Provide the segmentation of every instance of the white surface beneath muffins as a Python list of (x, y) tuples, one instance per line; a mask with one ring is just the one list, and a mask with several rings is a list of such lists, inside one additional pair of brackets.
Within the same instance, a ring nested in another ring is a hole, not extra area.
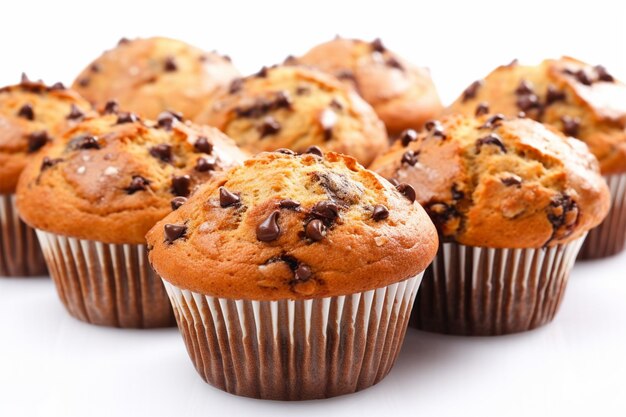
[(536, 330), (516, 335), (486, 338), (470, 338), (423, 333), (409, 328), (404, 346), (395, 367), (381, 383), (359, 393), (327, 400), (295, 403), (254, 400), (227, 394), (204, 383), (193, 368), (178, 330), (121, 330), (88, 325), (70, 317), (63, 308), (49, 279), (0, 279), (0, 416), (82, 417), (87, 416), (173, 416), (246, 415), (279, 417), (332, 416), (465, 416), (609, 416), (626, 415), (626, 397), (623, 390), (626, 371), (626, 253), (613, 259), (576, 264), (561, 310), (554, 322)]

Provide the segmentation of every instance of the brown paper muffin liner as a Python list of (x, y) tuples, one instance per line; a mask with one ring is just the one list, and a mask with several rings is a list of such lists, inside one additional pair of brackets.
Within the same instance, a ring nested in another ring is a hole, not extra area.
[(19, 277), (48, 275), (44, 258), (34, 230), (21, 221), (17, 213), (14, 194), (0, 194), (0, 277)]
[(597, 227), (591, 230), (579, 254), (578, 259), (583, 260), (599, 259), (617, 254), (624, 249), (626, 242), (626, 174), (617, 174), (615, 175), (605, 176), (611, 195), (611, 208), (605, 220)]
[(411, 317), (411, 326), (432, 332), (461, 335), (484, 336), (508, 334), (533, 329), (551, 321), (559, 308), (569, 276), (579, 250), (585, 236), (567, 244), (535, 249), (498, 249), (467, 246), (455, 243), (442, 243), (435, 259), (425, 272), (424, 280), (416, 300), (416, 304)]
[(173, 326), (175, 321), (168, 297), (161, 281), (150, 266), (145, 245), (121, 244), (112, 244), (66, 237), (37, 230), (37, 234), (52, 277), (61, 300), (70, 314), (79, 320), (98, 325), (127, 328), (149, 328)]
[(404, 338), (411, 310), (422, 275), (381, 288), (356, 294), (308, 300), (257, 301), (216, 298), (178, 288), (164, 281), (188, 352), (197, 370), (205, 381), (218, 388), (233, 394), (255, 398), (281, 400), (301, 400), (325, 398), (351, 393), (370, 387), (384, 378), (393, 366)]

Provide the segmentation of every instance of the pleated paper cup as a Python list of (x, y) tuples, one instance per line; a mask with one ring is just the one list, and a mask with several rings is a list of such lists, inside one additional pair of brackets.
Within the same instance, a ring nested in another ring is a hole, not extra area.
[(608, 214), (604, 221), (597, 227), (591, 230), (579, 254), (579, 259), (584, 260), (598, 259), (614, 255), (619, 253), (624, 249), (626, 242), (626, 174), (617, 174), (615, 175), (605, 176), (611, 195), (611, 206)]
[(424, 281), (418, 295), (411, 319), (411, 325), (419, 329), (433, 332), (460, 335), (487, 336), (507, 334), (530, 330), (552, 321), (561, 303), (568, 279), (585, 236), (566, 244), (534, 249), (498, 249), (467, 246), (455, 243), (442, 243), (432, 265), (425, 271)]
[(308, 300), (255, 301), (218, 298), (181, 289), (165, 281), (165, 286), (172, 302), (179, 327), (195, 367), (205, 381), (218, 388), (233, 394), (255, 398), (281, 400), (301, 400), (325, 398), (351, 393), (370, 387), (384, 378), (393, 366), (404, 338), (411, 310), (422, 275), (381, 288), (356, 294)]
[(0, 276), (17, 277), (38, 276), (47, 275), (46, 264), (34, 230), (25, 224), (18, 216), (15, 204), (15, 194), (0, 194)]
[(168, 297), (161, 281), (150, 266), (145, 245), (125, 244), (111, 244), (62, 236), (37, 230), (37, 234), (50, 272), (61, 300), (70, 314), (79, 320), (98, 325), (127, 328), (149, 328), (173, 326), (175, 321)]

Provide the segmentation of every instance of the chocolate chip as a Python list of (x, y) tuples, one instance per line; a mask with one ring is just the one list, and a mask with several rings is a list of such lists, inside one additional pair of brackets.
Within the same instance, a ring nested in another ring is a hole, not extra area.
[(534, 94), (527, 94), (525, 95), (521, 95), (517, 98), (516, 103), (517, 107), (523, 111), (527, 111), (532, 109), (541, 107), (538, 96)]
[(415, 201), (416, 197), (416, 193), (413, 187), (410, 185), (406, 183), (402, 183), (398, 185), (397, 184), (396, 189), (402, 194), (412, 203)]
[(335, 98), (334, 98), (330, 101), (329, 106), (335, 110), (340, 111), (343, 109), (343, 105)]
[(285, 148), (278, 148), (280, 149), (276, 149), (274, 152), (283, 154), (288, 155), (296, 155), (296, 152), (293, 151), (289, 149)]
[(483, 80), (478, 80), (476, 81), (475, 81), (467, 87), (464, 91), (462, 95), (462, 101), (464, 102), (470, 99), (474, 99), (478, 92), (478, 91), (483, 84)]
[(291, 209), (293, 210), (299, 208), (301, 204), (299, 202), (289, 199), (284, 199), (279, 202), (279, 208), (286, 209)]
[(195, 141), (194, 146), (195, 150), (202, 153), (211, 154), (212, 150), (213, 150), (213, 146), (209, 141), (207, 137), (201, 136)]
[(165, 224), (164, 229), (165, 243), (171, 244), (177, 240), (186, 237), (187, 227), (186, 225), (169, 224)]
[(31, 104), (25, 103), (18, 111), (17, 116), (31, 121), (35, 118), (34, 110)]
[(475, 116), (477, 117), (488, 114), (489, 112), (489, 106), (487, 102), (482, 102), (478, 104), (475, 110)]
[(286, 65), (294, 65), (298, 63), (297, 59), (296, 57), (292, 55), (288, 55), (283, 61), (283, 64)]
[(116, 124), (134, 123), (138, 121), (139, 119), (137, 115), (131, 112), (119, 112)]
[(164, 162), (171, 163), (173, 158), (172, 146), (168, 144), (160, 144), (150, 148), (149, 151), (150, 155)]
[(165, 58), (164, 65), (164, 71), (168, 72), (172, 72), (177, 71), (178, 67), (173, 56), (169, 56)]
[(257, 240), (264, 242), (270, 242), (276, 240), (279, 236), (281, 231), (278, 223), (278, 219), (280, 214), (280, 210), (275, 210), (261, 223), (257, 226), (256, 230), (256, 234)]
[(304, 95), (309, 93), (310, 92), (310, 88), (307, 86), (298, 86), (296, 89), (296, 95)]
[(150, 183), (150, 181), (139, 175), (133, 175), (130, 184), (125, 190), (127, 194), (131, 195), (139, 191), (143, 191), (147, 190)]
[(181, 196), (185, 197), (189, 196), (191, 188), (191, 177), (187, 174), (179, 176), (174, 176), (172, 179), (172, 193), (177, 196)]
[(244, 80), (241, 78), (235, 78), (230, 84), (228, 90), (229, 94), (234, 94), (242, 90), (244, 84)]
[(608, 72), (604, 66), (600, 65), (596, 65), (594, 68), (596, 74), (599, 81), (609, 82), (613, 82), (614, 81), (614, 77), (609, 73)]
[(305, 154), (311, 154), (319, 156), (319, 157), (323, 157), (324, 155), (323, 151), (318, 146), (312, 145), (314, 146), (310, 146), (302, 153)]
[(274, 98), (274, 106), (276, 109), (285, 108), (291, 108), (292, 104), (292, 102), (291, 97), (290, 97), (288, 92), (283, 90), (284, 91), (281, 91), (277, 92)]
[(451, 188), (451, 192), (453, 200), (457, 200), (456, 201), (460, 200), (464, 198), (465, 194), (464, 192), (458, 189), (458, 185), (457, 184), (453, 184), (453, 185)]
[(418, 161), (418, 159), (419, 151), (415, 152), (411, 150), (407, 150), (402, 156), (401, 161), (402, 164), (407, 164), (411, 166), (415, 166)]
[(252, 105), (245, 107), (239, 107), (235, 108), (235, 112), (238, 117), (247, 117), (254, 118), (259, 117), (265, 114), (271, 110), (273, 105), (273, 102), (263, 99), (257, 99)]
[(457, 210), (454, 206), (439, 202), (432, 202), (425, 206), (427, 212), (433, 221), (436, 227), (440, 230), (444, 229), (444, 225), (451, 219), (458, 216), (459, 214)]
[(90, 82), (90, 79), (87, 77), (80, 79), (78, 83), (80, 87), (85, 87), (89, 86)]
[(371, 49), (376, 52), (383, 53), (386, 49), (382, 42), (380, 38), (376, 38), (375, 40), (370, 43)]
[(27, 84), (32, 82), (30, 80), (26, 73), (23, 72), (21, 73), (20, 84)]
[(389, 57), (385, 62), (385, 63), (388, 67), (397, 69), (403, 71), (404, 71), (404, 68), (400, 62), (394, 57)]
[(279, 132), (281, 128), (280, 123), (276, 119), (271, 116), (267, 116), (258, 127), (259, 134), (261, 139), (269, 135), (273, 135)]
[(300, 281), (302, 282), (306, 281), (310, 279), (312, 275), (312, 272), (309, 266), (303, 264), (299, 264), (297, 268), (295, 269), (294, 274), (294, 278), (296, 281)]
[(47, 144), (51, 139), (46, 130), (39, 131), (33, 132), (28, 136), (28, 152), (32, 153), (37, 151)]
[(57, 158), (53, 159), (47, 156), (43, 158), (40, 170), (42, 172), (49, 168), (50, 168), (59, 163), (63, 161), (63, 159), (59, 158)]
[(522, 178), (516, 175), (512, 174), (512, 175), (500, 179), (500, 180), (506, 187), (513, 186), (521, 185), (522, 182)]
[(319, 121), (323, 131), (324, 140), (328, 141), (332, 139), (333, 133), (333, 129), (337, 121), (337, 115), (333, 110), (329, 109), (324, 109), (320, 115)]
[(479, 127), (479, 129), (491, 129), (500, 125), (500, 123), (506, 119), (504, 115), (503, 115), (499, 113), (488, 118), (484, 124)]
[(219, 195), (220, 205), (223, 209), (231, 206), (240, 205), (240, 196), (229, 191), (224, 187), (219, 187)]
[(561, 117), (562, 129), (566, 135), (575, 137), (578, 135), (580, 127), (580, 119), (577, 117), (572, 117), (565, 115)]
[(187, 200), (187, 198), (182, 196), (178, 196), (174, 198), (170, 202), (172, 210), (174, 211), (181, 207)]
[(253, 75), (257, 77), (263, 78), (267, 77), (268, 73), (268, 68), (265, 66), (263, 66), (258, 72)]
[(402, 146), (406, 147), (407, 146), (412, 142), (416, 141), (417, 139), (417, 132), (412, 129), (408, 129), (403, 131), (400, 135), (400, 139)]
[(398, 180), (394, 178), (390, 178), (386, 180), (391, 183), (394, 187), (396, 187), (400, 184)]
[(130, 43), (130, 40), (128, 38), (124, 37), (122, 37), (118, 42), (117, 46), (124, 45)]
[(202, 158), (202, 157), (198, 159), (196, 163), (195, 170), (199, 172), (206, 172), (215, 170), (217, 166), (217, 161), (213, 158)]
[(579, 82), (584, 85), (590, 86), (592, 83), (592, 81), (584, 69), (579, 69), (581, 70), (576, 71), (574, 75), (578, 81)]
[(564, 91), (557, 90), (553, 85), (548, 85), (546, 95), (546, 105), (550, 105), (551, 104), (558, 101), (564, 101), (566, 97), (566, 95)]
[(83, 149), (83, 150), (92, 149), (96, 150), (100, 149), (100, 144), (97, 137), (88, 134), (84, 134), (73, 138), (68, 144), (68, 148), (72, 150)]
[(487, 145), (494, 145), (500, 148), (503, 153), (507, 153), (506, 148), (501, 139), (497, 134), (493, 133), (477, 140), (475, 147), (476, 153), (480, 153), (482, 146)]
[(317, 203), (312, 207), (311, 211), (311, 215), (322, 220), (326, 222), (326, 224), (330, 224), (336, 220), (339, 216), (339, 206), (335, 203), (331, 201), (325, 200)]
[(157, 118), (157, 126), (166, 130), (171, 130), (172, 127), (175, 121), (182, 121), (182, 114), (174, 113), (170, 111), (166, 111), (160, 113)]
[(553, 234), (550, 240), (556, 238), (558, 239), (566, 237), (572, 233), (574, 226), (578, 223), (579, 212), (578, 205), (570, 196), (562, 194), (552, 198), (551, 202), (547, 210), (548, 212), (548, 219), (553, 227)]
[(386, 206), (382, 205), (375, 205), (372, 212), (372, 219), (376, 221), (381, 221), (388, 218), (389, 215), (389, 211)]
[(353, 71), (349, 70), (341, 70), (337, 72), (336, 71), (335, 75), (338, 79), (343, 80), (348, 80), (355, 81), (355, 76)]
[(314, 242), (322, 240), (325, 236), (326, 232), (326, 227), (322, 221), (318, 219), (313, 219), (306, 225), (305, 230), (305, 234), (307, 238)]
[(119, 105), (117, 101), (115, 100), (109, 100), (111, 101), (107, 101), (105, 105), (103, 110), (104, 114), (114, 114), (118, 113), (119, 109)]
[(533, 86), (530, 82), (526, 80), (522, 80), (514, 92), (515, 92), (516, 95), (525, 95), (534, 94)]
[(78, 120), (83, 118), (84, 114), (75, 104), (71, 104), (71, 107), (70, 112), (67, 117), (68, 120)]

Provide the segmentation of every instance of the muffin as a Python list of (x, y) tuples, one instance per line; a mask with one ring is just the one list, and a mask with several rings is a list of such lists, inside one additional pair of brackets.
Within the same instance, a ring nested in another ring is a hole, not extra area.
[(99, 108), (112, 99), (117, 100), (122, 108), (135, 112), (146, 118), (156, 119), (162, 111), (173, 111), (182, 112), (187, 118), (194, 118), (210, 97), (218, 89), (228, 85), (239, 74), (228, 57), (206, 52), (180, 41), (161, 37), (131, 40), (122, 39), (114, 49), (107, 51), (84, 69), (74, 82), (73, 88)]
[(46, 266), (34, 231), (19, 219), (15, 206), (15, 191), (18, 179), (27, 162), (35, 157), (46, 144), (52, 141), (64, 130), (84, 117), (90, 110), (90, 105), (76, 93), (67, 89), (59, 83), (52, 86), (47, 86), (40, 82), (32, 82), (24, 75), (20, 84), (0, 88), (0, 276), (37, 276), (46, 274)]
[(612, 206), (608, 216), (601, 226), (591, 231), (581, 251), (581, 257), (585, 259), (599, 258), (615, 254), (623, 250), (626, 242), (626, 85), (618, 81), (602, 66), (592, 66), (572, 58), (565, 57), (557, 60), (547, 60), (536, 66), (523, 66), (515, 63), (497, 68), (483, 80), (474, 82), (452, 105), (448, 111), (470, 114), (492, 111), (512, 116), (522, 111), (529, 117), (552, 126), (566, 134), (584, 141), (599, 161), (601, 171), (609, 185), (612, 198)]
[(178, 115), (164, 112), (156, 122), (142, 121), (133, 113), (120, 112), (89, 117), (68, 131), (55, 143), (31, 161), (18, 182), (17, 206), (24, 221), (36, 230), (45, 258), (61, 299), (72, 316), (93, 324), (119, 327), (142, 328), (169, 326), (175, 324), (171, 308), (162, 284), (149, 265), (145, 248), (145, 234), (159, 220), (182, 204), (201, 183), (219, 175), (221, 171), (241, 162), (246, 157), (232, 141), (215, 129), (183, 123)]
[(338, 37), (330, 41), (317, 45), (300, 58), (288, 59), (289, 62), (313, 66), (334, 75), (358, 91), (361, 96), (371, 105), (385, 124), (390, 135), (394, 137), (407, 128), (420, 129), (425, 122), (440, 115), (443, 108), (428, 69), (413, 65), (385, 47), (379, 38), (370, 43), (356, 39), (346, 39)]
[(164, 281), (190, 356), (201, 376), (215, 387), (234, 394), (265, 399), (300, 400), (337, 396), (366, 388), (380, 381), (390, 370), (402, 344), (412, 304), (423, 272), (437, 251), (437, 233), (426, 213), (414, 200), (414, 191), (406, 184), (397, 189), (384, 179), (360, 166), (354, 158), (313, 148), (299, 156), (290, 151), (262, 153), (231, 170), (222, 178), (208, 182), (185, 204), (158, 223), (147, 235), (152, 265)]
[(609, 209), (609, 191), (599, 172), (598, 163), (582, 141), (564, 136), (555, 129), (525, 118), (510, 119), (497, 115), (475, 117), (456, 115), (429, 124), (420, 136), (408, 131), (388, 152), (373, 163), (372, 168), (385, 177), (413, 185), (418, 203), (423, 205), (438, 229), (441, 243), (436, 259), (427, 271), (414, 311), (412, 323), (421, 329), (437, 332), (466, 335), (497, 335), (533, 329), (552, 320), (560, 304), (573, 263), (587, 232), (602, 221)]
[(215, 126), (231, 137), (243, 148), (253, 153), (288, 148), (300, 153), (311, 146), (352, 155), (362, 164), (367, 165), (380, 153), (387, 149), (388, 145), (384, 126), (369, 105), (350, 89), (331, 76), (312, 69), (284, 66), (265, 68), (255, 75), (233, 81), (228, 91), (223, 91), (203, 112), (197, 121)]

